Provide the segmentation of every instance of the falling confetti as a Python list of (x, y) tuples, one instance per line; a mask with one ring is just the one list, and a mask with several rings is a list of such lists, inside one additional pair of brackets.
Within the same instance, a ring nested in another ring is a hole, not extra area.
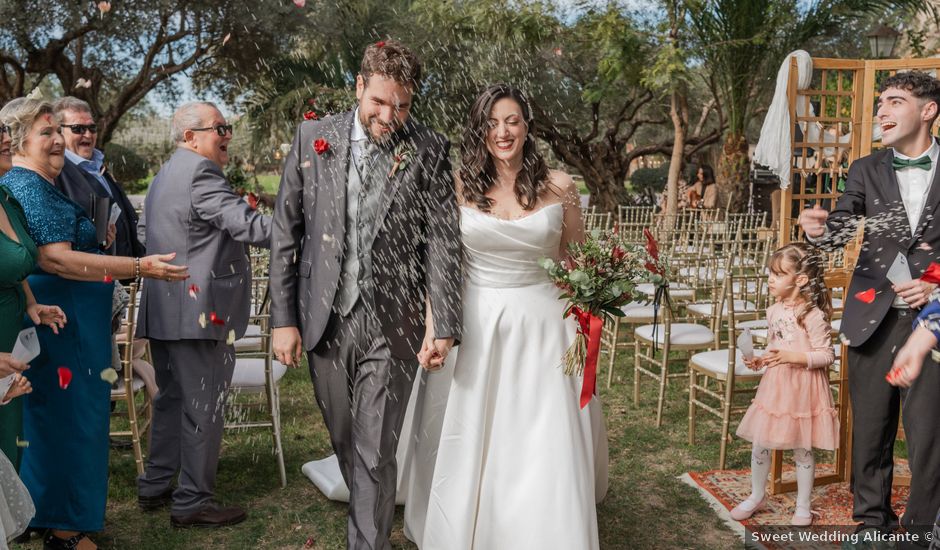
[(223, 39), (222, 44), (223, 46), (229, 41), (231, 37), (231, 33), (227, 33)]
[(236, 339), (235, 331), (231, 329), (228, 333), (226, 341), (227, 345), (233, 345)]
[(869, 304), (874, 301), (876, 292), (873, 287), (865, 291), (856, 293), (855, 298), (864, 303)]
[(259, 202), (259, 197), (255, 194), (250, 192), (246, 195), (246, 199), (251, 209), (257, 210)]
[(27, 440), (22, 440), (17, 437), (16, 440), (16, 446), (19, 448), (25, 448), (29, 447), (29, 441)]
[(382, 48), (385, 46), (385, 42), (383, 41), (379, 41), (374, 45), (378, 48)]
[(73, 88), (90, 88), (92, 84), (91, 81), (84, 78), (79, 78), (74, 85)]
[(212, 324), (221, 326), (225, 324), (224, 320), (218, 317), (216, 313), (215, 312), (211, 312), (209, 318)]
[(195, 284), (191, 284), (188, 291), (191, 298), (195, 300), (197, 299), (197, 295), (200, 291), (200, 288)]
[(58, 367), (58, 373), (59, 385), (61, 389), (65, 390), (69, 385), (72, 379), (72, 374), (71, 370), (66, 367)]
[(101, 15), (103, 15), (111, 10), (111, 2), (106, 0), (102, 0), (97, 3), (97, 6)]
[(118, 375), (115, 369), (111, 367), (104, 369), (100, 372), (100, 376), (102, 380), (110, 384), (114, 384), (118, 379)]
[(204, 312), (201, 312), (199, 316), (198, 321), (199, 325), (204, 329), (206, 328), (207, 324), (206, 316)]
[(933, 349), (935, 350), (931, 350), (931, 359), (935, 362), (940, 362), (940, 351)]

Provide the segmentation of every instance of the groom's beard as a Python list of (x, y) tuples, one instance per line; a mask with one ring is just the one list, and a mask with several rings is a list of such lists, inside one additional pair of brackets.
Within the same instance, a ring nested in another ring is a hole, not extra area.
[[(379, 145), (387, 145), (391, 143), (402, 130), (405, 126), (404, 122), (399, 122), (395, 121), (387, 124), (379, 120), (377, 116), (371, 116), (364, 120), (361, 112), (359, 113), (360, 123), (366, 130), (367, 137), (373, 142)], [(388, 131), (384, 132), (379, 136), (374, 135), (372, 131), (374, 125), (382, 129), (387, 129)]]

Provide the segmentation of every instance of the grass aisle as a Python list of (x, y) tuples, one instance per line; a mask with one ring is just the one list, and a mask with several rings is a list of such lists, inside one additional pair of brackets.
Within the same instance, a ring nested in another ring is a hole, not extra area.
[[(105, 531), (95, 537), (101, 548), (134, 549), (299, 549), (312, 536), (315, 549), (345, 549), (346, 505), (327, 501), (299, 471), (304, 462), (331, 454), (328, 436), (312, 397), (312, 387), (306, 369), (290, 370), (282, 382), (283, 437), (289, 488), (280, 489), (269, 431), (226, 432), (218, 473), (217, 492), (222, 501), (248, 507), (249, 519), (241, 525), (213, 530), (171, 528), (167, 511), (145, 514), (137, 509), (133, 454), (128, 450), (112, 450), (110, 490)], [(610, 487), (606, 500), (597, 508), (602, 549), (684, 548), (725, 549), (740, 546), (739, 540), (722, 523), (695, 491), (676, 478), (686, 471), (712, 469), (718, 462), (717, 422), (701, 420), (699, 446), (687, 445), (687, 400), (679, 379), (668, 387), (664, 428), (657, 430), (654, 424), (655, 393), (652, 383), (645, 383), (640, 409), (632, 408), (632, 353), (629, 365), (624, 352), (611, 390), (602, 389), (610, 442)], [(749, 455), (747, 444), (736, 439), (730, 448), (729, 468), (745, 467)], [(402, 510), (399, 506), (393, 537), (394, 548), (417, 548), (402, 536)], [(14, 548), (42, 548), (37, 540)], [(606, 369), (598, 377), (606, 381)]]

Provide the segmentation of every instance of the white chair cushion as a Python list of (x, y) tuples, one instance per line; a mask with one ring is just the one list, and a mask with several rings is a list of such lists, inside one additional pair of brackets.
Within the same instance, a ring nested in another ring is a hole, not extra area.
[[(710, 343), (714, 341), (714, 335), (710, 329), (701, 325), (692, 323), (673, 323), (671, 326), (670, 343), (677, 345), (702, 345)], [(635, 336), (643, 338), (649, 341), (653, 340), (653, 331), (654, 325), (645, 325), (635, 329)], [(656, 342), (662, 345), (665, 341), (665, 324), (660, 322), (657, 326)]]
[[(708, 370), (717, 374), (727, 374), (729, 357), (729, 349), (722, 349), (720, 350), (709, 351), (694, 354), (690, 359), (692, 363), (701, 368)], [(736, 377), (760, 377), (766, 369), (762, 369), (758, 371), (753, 371), (747, 368), (744, 364), (740, 350), (735, 350), (736, 357), (734, 373)], [(761, 356), (764, 350), (755, 350), (755, 356)]]
[[(679, 270), (679, 274), (684, 277), (689, 277), (694, 276), (700, 279), (710, 279), (713, 273), (712, 269), (705, 267), (694, 268), (686, 267)], [(716, 281), (723, 281), (725, 276), (726, 271), (722, 268), (719, 268), (713, 271)]]
[(830, 322), (833, 332), (839, 332), (841, 328), (841, 319), (835, 319)]
[(259, 337), (262, 333), (260, 325), (254, 324), (248, 324), (243, 338)]
[[(747, 282), (746, 287), (746, 292), (751, 293), (755, 293), (757, 290), (757, 283), (752, 280)], [(735, 294), (741, 293), (741, 286), (740, 282), (734, 282), (732, 285), (732, 289)]]
[[(250, 389), (260, 389), (264, 387), (265, 383), (264, 362), (264, 358), (236, 358), (236, 363), (231, 384), (231, 388)], [(272, 360), (272, 369), (275, 382), (279, 381), (287, 371), (287, 367), (276, 360)]]
[[(691, 298), (693, 294), (691, 287), (681, 283), (671, 283), (669, 287), (669, 291), (672, 298), (683, 299)], [(656, 288), (654, 284), (650, 283), (644, 283), (636, 286), (637, 292), (650, 296), (654, 296)]]
[[(715, 307), (713, 303), (709, 302), (704, 303), (697, 303), (689, 304), (686, 306), (688, 310), (702, 316), (711, 316)], [(734, 300), (735, 312), (755, 311), (756, 307), (753, 302), (740, 300)], [(728, 314), (727, 302), (722, 307), (722, 315), (724, 316)]]
[(621, 309), (625, 315), (621, 319), (626, 321), (647, 319), (653, 319), (654, 315), (654, 307), (652, 304), (633, 302), (622, 307)]
[[(123, 375), (119, 373), (119, 378), (117, 382), (119, 388), (112, 388), (111, 395), (112, 398), (122, 398), (125, 396)], [(132, 384), (133, 391), (135, 393), (143, 388), (144, 384), (143, 380), (136, 376), (133, 377)]]
[(755, 320), (751, 320), (736, 323), (736, 329), (743, 329), (747, 328), (752, 330), (752, 334), (755, 329), (767, 329), (768, 323), (766, 319), (759, 319)]
[(832, 301), (832, 307), (835, 309), (839, 309), (843, 307), (843, 300), (840, 298), (833, 298)]
[(751, 332), (753, 339), (766, 343), (768, 336), (768, 331), (767, 327), (762, 329), (752, 329)]

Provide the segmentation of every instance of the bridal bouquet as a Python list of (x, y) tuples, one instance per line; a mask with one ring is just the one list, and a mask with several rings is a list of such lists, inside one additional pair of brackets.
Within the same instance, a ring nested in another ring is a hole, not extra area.
[(636, 297), (635, 285), (644, 278), (642, 261), (645, 256), (635, 247), (623, 243), (615, 230), (603, 231), (596, 229), (588, 234), (583, 242), (569, 244), (568, 256), (559, 262), (548, 258), (542, 260), (541, 264), (555, 285), (563, 291), (560, 297), (568, 302), (564, 317), (575, 316), (579, 326), (575, 341), (564, 356), (564, 371), (566, 375), (584, 375), (581, 399), (582, 408), (589, 402), (594, 392), (601, 334), (604, 322), (623, 315), (621, 307)]

